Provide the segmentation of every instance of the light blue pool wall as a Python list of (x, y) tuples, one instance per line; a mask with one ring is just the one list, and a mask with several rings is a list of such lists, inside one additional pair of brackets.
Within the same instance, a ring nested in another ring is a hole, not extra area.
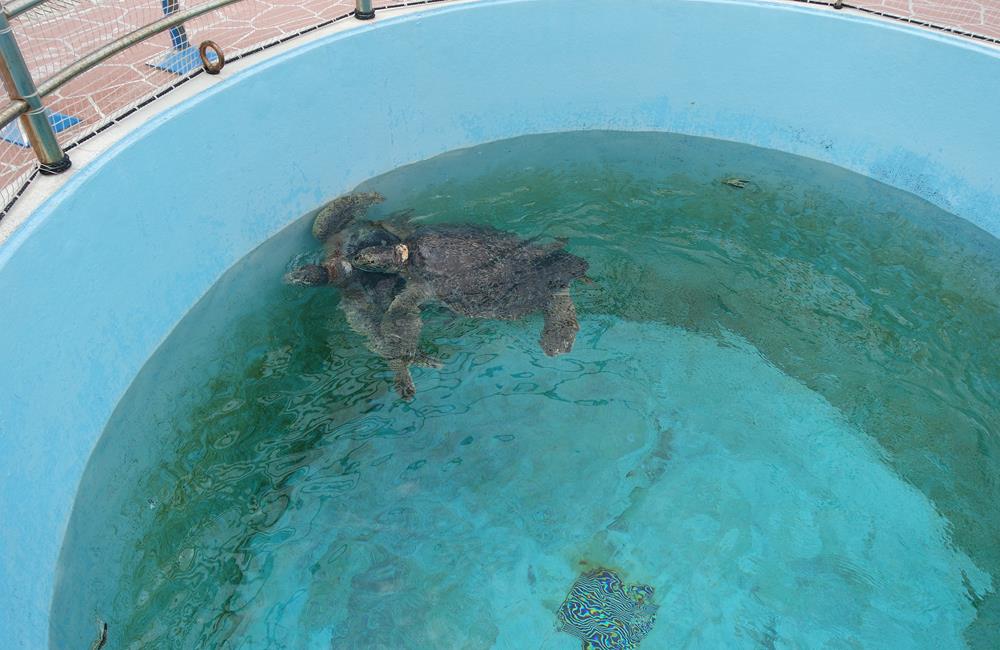
[(588, 129), (662, 130), (727, 139), (791, 152), (831, 162), (917, 194), (1000, 236), (1000, 56), (997, 51), (921, 31), (825, 10), (752, 2), (633, 0), (626, 11), (606, 0), (515, 0), (450, 6), (365, 26), (310, 44), (219, 83), (214, 89), (154, 119), (76, 176), (0, 249), (0, 622), (7, 648), (47, 648), (48, 618), (61, 542), (86, 462), (116, 404), (146, 360), (188, 310), (231, 265), (304, 212), (376, 174), (450, 150), (528, 133)]

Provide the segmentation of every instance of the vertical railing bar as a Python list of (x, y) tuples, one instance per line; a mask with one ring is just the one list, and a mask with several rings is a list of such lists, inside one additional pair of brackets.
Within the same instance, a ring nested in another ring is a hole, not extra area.
[(0, 11), (0, 73), (11, 99), (24, 101), (27, 105), (27, 110), (20, 118), (21, 124), (32, 148), (40, 163), (41, 174), (51, 175), (60, 173), (70, 168), (72, 162), (61, 148), (40, 95), (15, 38), (5, 11)]
[(373, 6), (372, 0), (356, 0), (355, 18), (359, 20), (372, 20), (375, 16), (375, 12)]

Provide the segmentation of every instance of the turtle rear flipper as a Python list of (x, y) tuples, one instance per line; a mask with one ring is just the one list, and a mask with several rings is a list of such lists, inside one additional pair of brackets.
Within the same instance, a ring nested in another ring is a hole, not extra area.
[(412, 365), (426, 368), (439, 369), (443, 367), (442, 361), (436, 357), (427, 354), (423, 352), (417, 352), (412, 362)]
[(396, 359), (389, 362), (390, 367), (394, 372), (394, 384), (397, 392), (404, 401), (411, 401), (415, 398), (416, 388), (409, 369), (409, 363), (403, 360)]
[(554, 356), (568, 352), (572, 349), (579, 327), (575, 306), (567, 289), (554, 294), (546, 307), (544, 315), (544, 324), (540, 340), (540, 345), (547, 356)]
[(549, 253), (564, 250), (570, 241), (568, 237), (555, 237), (553, 241), (542, 243), (537, 243), (544, 237), (540, 235), (528, 239), (523, 242), (524, 247), (533, 247), (543, 252)]

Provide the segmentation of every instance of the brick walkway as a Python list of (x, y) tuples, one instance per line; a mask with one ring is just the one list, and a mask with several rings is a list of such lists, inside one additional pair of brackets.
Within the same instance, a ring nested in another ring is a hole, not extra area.
[[(36, 81), (41, 81), (85, 54), (163, 16), (160, 0), (52, 0), (12, 20), (12, 26)], [(163, 33), (116, 56), (61, 88), (46, 100), (46, 105), (55, 111), (78, 118), (80, 122), (59, 135), (64, 146), (89, 133), (164, 88), (174, 84), (180, 77), (147, 65), (171, 53), (171, 37)], [(212, 39), (221, 45), (228, 57), (245, 53), (346, 15), (353, 10), (353, 0), (244, 0), (186, 23), (186, 30), (193, 44)], [(885, 14), (927, 22), (1000, 40), (1000, 0), (864, 0), (849, 4)], [(0, 140), (0, 189), (0, 210), (6, 205), (35, 163), (31, 151)], [(398, 0), (376, 0), (375, 7), (423, 3)], [(205, 0), (187, 0), (181, 7), (192, 8)]]

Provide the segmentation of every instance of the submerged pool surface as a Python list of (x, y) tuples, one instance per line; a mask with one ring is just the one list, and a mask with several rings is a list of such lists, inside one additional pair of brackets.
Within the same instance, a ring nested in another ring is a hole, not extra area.
[[(649, 133), (574, 132), (518, 138), (457, 151), (374, 178), (360, 186), (387, 196), (370, 218), (412, 208), (417, 222), (486, 224), (528, 237), (565, 238), (567, 250), (588, 260), (593, 283), (572, 285), (581, 325), (573, 352), (549, 359), (538, 346), (541, 316), (513, 322), (470, 320), (436, 309), (424, 310), (424, 349), (444, 360), (442, 369), (414, 369), (418, 395), (411, 404), (398, 400), (386, 366), (347, 325), (334, 288), (285, 286), (281, 275), (319, 253), (308, 214), (233, 268), (177, 328), (140, 374), (116, 410), (87, 468), (63, 549), (52, 620), (52, 647), (80, 647), (96, 636), (95, 618), (108, 622), (108, 648), (579, 648), (582, 641), (559, 629), (559, 607), (580, 575), (601, 567), (653, 590), (658, 613), (641, 648), (798, 647), (990, 648), (1000, 642), (996, 576), (1000, 576), (998, 430), (1000, 419), (1000, 241), (915, 197), (832, 166), (769, 150), (701, 138)], [(742, 190), (722, 182), (732, 177), (749, 181)]]

